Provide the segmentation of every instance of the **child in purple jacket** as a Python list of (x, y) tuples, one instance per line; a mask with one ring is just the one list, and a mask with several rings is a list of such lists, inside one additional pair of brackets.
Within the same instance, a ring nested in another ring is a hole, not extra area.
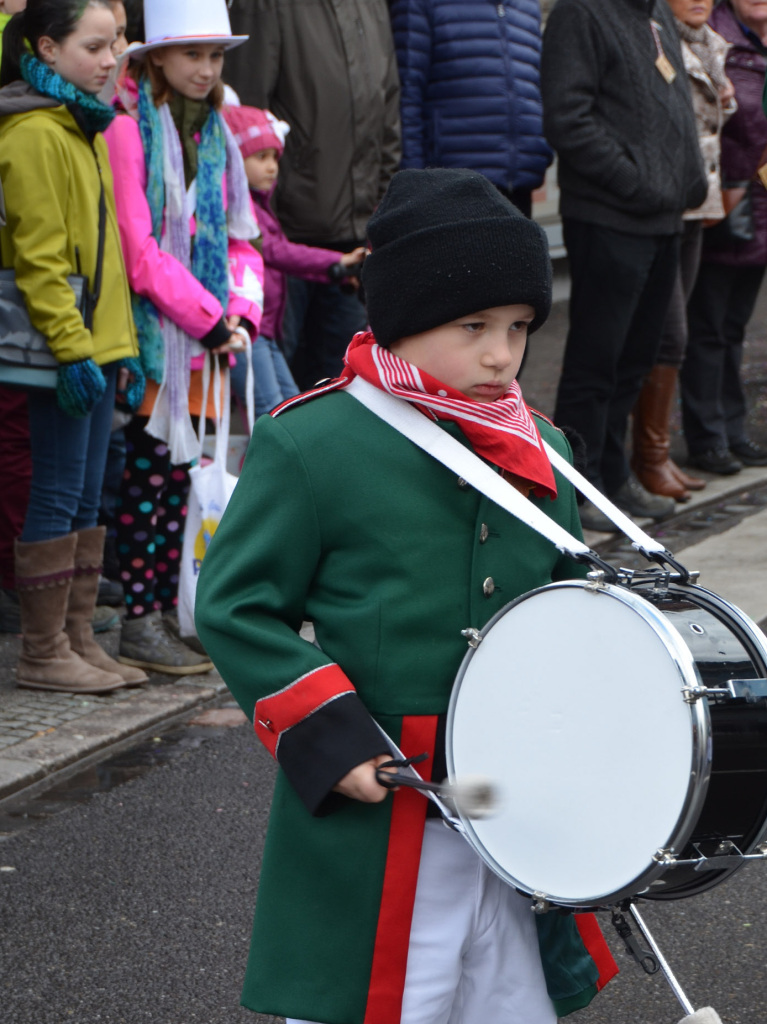
[[(284, 233), (269, 203), (276, 187), (279, 160), (283, 153), (285, 136), (291, 128), (268, 111), (246, 106), (226, 106), (224, 115), (241, 150), (262, 236), (262, 254), (265, 266), (264, 309), (259, 334), (251, 349), (255, 381), (254, 391), (256, 416), (266, 413), (298, 391), (280, 346), (287, 291), (286, 273), (311, 281), (324, 282), (345, 278), (349, 267), (362, 262), (366, 251), (360, 247), (347, 254), (290, 242)], [(236, 356), (237, 364), (232, 369), (232, 384), (238, 398), (244, 402), (247, 352), (238, 352)], [(349, 277), (349, 283), (356, 287), (358, 277)]]

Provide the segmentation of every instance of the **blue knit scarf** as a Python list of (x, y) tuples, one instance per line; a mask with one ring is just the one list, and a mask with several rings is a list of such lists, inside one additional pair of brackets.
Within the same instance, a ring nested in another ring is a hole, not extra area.
[[(222, 180), (226, 165), (226, 141), (218, 113), (212, 107), (202, 129), (198, 153), (198, 167), (196, 181), (196, 226), (190, 270), (211, 294), (226, 308), (229, 294), (228, 265), (228, 230), (222, 190)], [(165, 157), (161, 118), (153, 99), (151, 84), (145, 77), (139, 84), (138, 121), (145, 156), (147, 173), (146, 195), (151, 215), (153, 236), (160, 245), (166, 204), (164, 173)], [(158, 310), (149, 298), (133, 294), (133, 311), (140, 342), (141, 361), (147, 375), (159, 383), (163, 377), (165, 347)], [(179, 225), (180, 231), (171, 232), (165, 248), (182, 263), (188, 264), (190, 244), (188, 225)]]
[(23, 79), (40, 93), (58, 101), (67, 107), (75, 105), (81, 113), (88, 132), (92, 135), (98, 132), (102, 132), (109, 126), (115, 115), (114, 109), (100, 102), (96, 96), (85, 92), (63, 78), (49, 66), (29, 53), (24, 53), (21, 58), (20, 66)]

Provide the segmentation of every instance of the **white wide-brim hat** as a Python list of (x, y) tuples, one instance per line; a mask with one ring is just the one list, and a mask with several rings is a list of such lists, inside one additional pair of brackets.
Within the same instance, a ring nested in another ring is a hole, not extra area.
[(232, 36), (226, 0), (144, 0), (144, 14), (146, 42), (131, 47), (129, 56), (134, 60), (150, 50), (165, 46), (197, 43), (204, 44), (221, 44), (227, 49), (240, 45), (248, 39), (247, 35)]

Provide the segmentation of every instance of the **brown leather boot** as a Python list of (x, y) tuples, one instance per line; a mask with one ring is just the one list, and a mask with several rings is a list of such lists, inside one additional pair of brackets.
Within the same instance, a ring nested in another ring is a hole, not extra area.
[(645, 488), (653, 494), (669, 496), (680, 502), (688, 501), (691, 495), (673, 472), (670, 457), (670, 420), (679, 369), (671, 366), (657, 364), (646, 377), (633, 411), (633, 453), (631, 464), (636, 475)]
[(706, 486), (706, 482), (704, 479), (691, 476), (684, 471), (671, 459), (668, 459), (671, 471), (682, 486), (689, 490), (703, 490)]
[(15, 542), (15, 564), (22, 630), (22, 650), (17, 669), (17, 682), (20, 687), (75, 693), (95, 694), (109, 692), (126, 685), (122, 677), (90, 665), (71, 649), (69, 639), (64, 630), (66, 613), (74, 572), (74, 558), (77, 538), (74, 533), (51, 540), (35, 542)]
[(65, 629), (72, 649), (89, 664), (107, 672), (119, 675), (127, 686), (139, 686), (149, 681), (149, 677), (140, 669), (121, 664), (111, 658), (95, 640), (92, 626), (92, 622), (98, 591), (106, 530), (105, 526), (98, 526), (75, 533), (77, 539), (74, 556), (74, 571), (66, 615)]

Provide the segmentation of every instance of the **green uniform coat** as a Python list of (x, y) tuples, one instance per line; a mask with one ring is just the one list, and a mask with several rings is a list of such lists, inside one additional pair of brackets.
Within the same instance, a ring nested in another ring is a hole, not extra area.
[[(583, 575), (581, 569), (544, 539), (467, 485), (344, 392), (332, 392), (257, 422), (239, 483), (204, 560), (197, 589), (197, 621), (201, 638), (227, 684), (280, 764), (267, 838), (243, 1003), (256, 1011), (337, 1024), (393, 1024), (399, 1017), (403, 965), (426, 803), (419, 794), (400, 792), (383, 803), (369, 806), (328, 793), (352, 765), (387, 749), (369, 723), (368, 711), (397, 742), (404, 733), (435, 737), (425, 725), (446, 711), (454, 680), (467, 648), (461, 629), (482, 626), (510, 600), (549, 581)], [(571, 917), (551, 913), (539, 919), (542, 957), (550, 993), (560, 1015), (585, 1005), (595, 993), (598, 973)], [(564, 528), (581, 536), (574, 491), (557, 473), (558, 499), (531, 499)], [(395, 839), (402, 855), (402, 821), (409, 822), (404, 842), (416, 851), (403, 860), (401, 889), (410, 886), (401, 911), (391, 915), (385, 883)], [(385, 911), (395, 924), (405, 915), (404, 948), (381, 952)], [(571, 457), (564, 435), (537, 416), (541, 436), (563, 455)], [(313, 619), (318, 647), (297, 636), (303, 618)], [(458, 426), (443, 423), (444, 428), (467, 445)], [(398, 834), (389, 825), (403, 807)]]

